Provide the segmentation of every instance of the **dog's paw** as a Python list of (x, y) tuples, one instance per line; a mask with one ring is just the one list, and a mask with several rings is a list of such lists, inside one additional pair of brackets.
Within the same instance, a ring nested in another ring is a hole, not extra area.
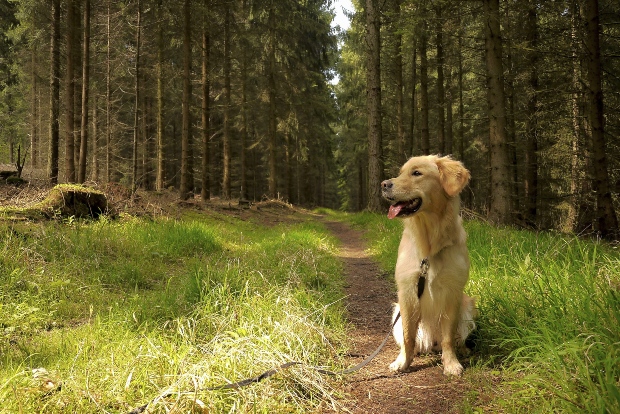
[(463, 368), (461, 364), (457, 361), (453, 361), (448, 363), (444, 364), (444, 372), (443, 370), (444, 375), (449, 376), (453, 376), (457, 377), (461, 376), (463, 372)]
[(393, 372), (405, 372), (408, 370), (411, 363), (411, 359), (407, 360), (407, 358), (401, 353), (394, 362), (390, 364), (389, 369)]

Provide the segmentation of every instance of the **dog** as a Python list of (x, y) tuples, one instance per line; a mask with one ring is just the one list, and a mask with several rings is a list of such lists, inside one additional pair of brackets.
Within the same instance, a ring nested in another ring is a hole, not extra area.
[(441, 350), (444, 375), (461, 376), (463, 368), (456, 355), (456, 345), (462, 345), (475, 326), (474, 319), (477, 315), (475, 300), (464, 293), (464, 288), (468, 280), (470, 263), (466, 243), (466, 235), (459, 212), (461, 192), (469, 182), (470, 174), (462, 163), (447, 156), (428, 155), (410, 158), (401, 168), (399, 176), (381, 182), (382, 196), (391, 203), (388, 214), (388, 219), (403, 218), (404, 228), (398, 251), (395, 275), (398, 292), (398, 303), (394, 308), (393, 322), (400, 311), (400, 320), (394, 324), (393, 335), (400, 348), (400, 353), (389, 369), (396, 372), (407, 372), (415, 354)]

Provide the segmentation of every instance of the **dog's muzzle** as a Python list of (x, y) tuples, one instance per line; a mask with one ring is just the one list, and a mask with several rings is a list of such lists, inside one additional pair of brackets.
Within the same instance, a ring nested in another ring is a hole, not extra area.
[(395, 201), (395, 197), (393, 193), (393, 182), (390, 180), (386, 180), (381, 183), (382, 193), (383, 197), (393, 203), (390, 207), (388, 213), (388, 218), (392, 219), (396, 217), (405, 217), (416, 213), (420, 208), (422, 204), (422, 198), (414, 198), (410, 200), (394, 202)]

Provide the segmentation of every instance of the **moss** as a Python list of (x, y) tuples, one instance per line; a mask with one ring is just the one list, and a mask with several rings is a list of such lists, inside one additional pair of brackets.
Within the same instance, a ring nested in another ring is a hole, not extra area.
[(46, 198), (39, 203), (31, 207), (25, 208), (8, 208), (0, 209), (0, 217), (11, 219), (27, 219), (34, 220), (46, 218), (68, 217), (83, 218), (96, 218), (109, 212), (107, 197), (103, 192), (90, 188), (79, 185), (71, 184), (59, 184), (50, 190)]
[(10, 185), (18, 186), (22, 184), (27, 184), (25, 183), (29, 182), (24, 179), (13, 175), (14, 176), (10, 176), (6, 179), (6, 183)]
[(104, 214), (108, 211), (108, 206), (107, 199), (104, 193), (94, 189), (78, 185), (70, 184), (60, 184), (51, 189), (47, 197), (35, 207), (40, 209), (45, 216), (50, 217), (59, 216), (68, 217), (72, 216), (80, 218), (89, 217), (97, 218), (99, 215)]

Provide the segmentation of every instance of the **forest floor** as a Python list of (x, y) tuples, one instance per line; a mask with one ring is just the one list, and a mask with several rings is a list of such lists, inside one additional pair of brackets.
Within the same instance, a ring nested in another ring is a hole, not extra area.
[[(254, 204), (250, 207), (240, 207), (235, 201), (212, 200), (208, 203), (201, 203), (198, 197), (189, 201), (179, 201), (175, 191), (153, 192), (140, 192), (137, 197), (131, 198), (121, 185), (114, 185), (103, 190), (108, 194), (111, 206), (119, 213), (156, 216), (176, 216), (187, 210), (198, 210), (205, 214), (215, 213), (231, 215), (239, 219), (256, 221), (268, 226), (311, 219), (322, 220), (330, 231), (340, 240), (339, 258), (343, 263), (346, 275), (345, 288), (347, 314), (351, 324), (349, 335), (351, 339), (350, 366), (357, 364), (375, 350), (389, 332), (392, 304), (396, 298), (395, 288), (390, 275), (383, 274), (377, 265), (368, 254), (362, 232), (345, 223), (339, 222), (280, 201), (269, 200)], [(344, 410), (353, 413), (453, 413), (462, 411), (464, 401), (472, 387), (467, 381), (459, 378), (448, 378), (443, 375), (439, 356), (423, 356), (415, 359), (410, 372), (395, 374), (389, 371), (388, 364), (398, 355), (398, 347), (391, 338), (381, 353), (368, 365), (359, 371), (343, 379), (342, 403)], [(50, 186), (29, 185), (20, 187), (0, 185), (0, 206), (27, 206), (42, 200)]]

